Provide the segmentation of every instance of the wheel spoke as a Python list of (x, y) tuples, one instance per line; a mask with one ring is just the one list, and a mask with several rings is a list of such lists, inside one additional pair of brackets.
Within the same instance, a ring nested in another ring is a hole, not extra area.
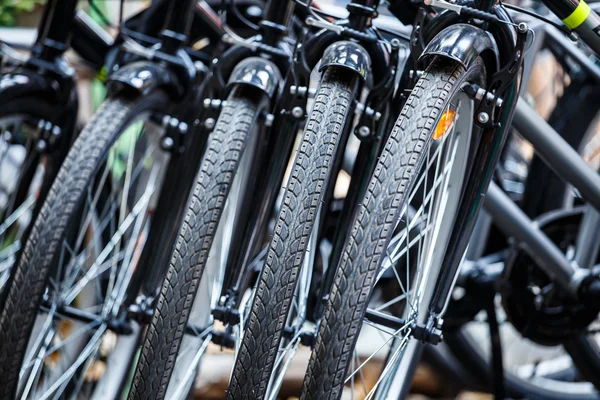
[(107, 245), (106, 245), (92, 265), (81, 280), (68, 292), (63, 296), (63, 300), (66, 304), (70, 304), (81, 291), (89, 282), (100, 274), (99, 268), (122, 238), (131, 225), (135, 222), (137, 218), (146, 208), (155, 189), (155, 186), (150, 186), (144, 193), (134, 207), (131, 213), (125, 218), (116, 231)]

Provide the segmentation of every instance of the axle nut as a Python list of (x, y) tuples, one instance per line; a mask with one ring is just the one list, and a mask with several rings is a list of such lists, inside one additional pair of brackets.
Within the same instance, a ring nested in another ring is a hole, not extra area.
[(489, 120), (489, 115), (485, 112), (480, 112), (477, 117), (478, 122), (482, 123), (483, 124), (487, 123)]

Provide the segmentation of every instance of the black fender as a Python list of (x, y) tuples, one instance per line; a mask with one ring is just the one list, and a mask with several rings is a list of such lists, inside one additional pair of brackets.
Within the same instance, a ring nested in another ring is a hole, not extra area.
[(230, 87), (239, 84), (252, 86), (264, 91), (269, 98), (272, 98), (275, 93), (279, 88), (282, 78), (280, 71), (274, 63), (266, 59), (259, 57), (250, 57), (241, 61), (233, 70), (229, 78), (227, 86)]
[(371, 62), (369, 54), (360, 44), (349, 41), (337, 41), (328, 46), (324, 51), (319, 71), (321, 71), (330, 66), (336, 66), (356, 72), (364, 80), (366, 80), (370, 70)]
[(227, 84), (228, 88), (234, 85), (247, 85), (252, 86), (261, 90), (271, 99), (277, 90), (278, 90), (282, 80), (281, 73), (274, 63), (261, 57), (250, 57), (241, 61), (232, 71)]
[(110, 74), (106, 82), (108, 96), (113, 96), (124, 91), (132, 91), (140, 95), (144, 95), (156, 89), (163, 89), (166, 93), (175, 98), (179, 98), (185, 92), (177, 77), (167, 66), (149, 61), (137, 61), (127, 64)]
[(461, 23), (448, 26), (435, 35), (426, 46), (419, 58), (419, 62), (428, 64), (434, 56), (439, 56), (444, 57), (458, 62), (466, 68), (479, 56), (482, 57), (488, 69), (488, 75), (498, 70), (500, 64), (498, 47), (495, 40), (491, 34), (478, 27), (472, 25)]
[(5, 104), (9, 101), (20, 97), (33, 96), (45, 99), (50, 104), (59, 104), (61, 95), (59, 82), (46, 79), (38, 73), (22, 68), (18, 70), (0, 76), (0, 104)]

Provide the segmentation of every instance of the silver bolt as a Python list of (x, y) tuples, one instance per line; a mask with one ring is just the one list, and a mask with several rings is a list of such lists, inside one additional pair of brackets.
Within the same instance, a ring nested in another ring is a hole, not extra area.
[(249, 16), (256, 18), (258, 18), (262, 16), (262, 9), (258, 6), (254, 5), (250, 5), (246, 10), (246, 14)]
[(188, 128), (188, 124), (184, 122), (180, 122), (178, 127), (180, 132), (180, 133), (185, 134), (187, 132)]
[(416, 70), (411, 70), (409, 73), (409, 77), (410, 79), (417, 78), (417, 79), (421, 77), (422, 76), (424, 72), (423, 70), (419, 70), (415, 71)]
[(58, 126), (54, 126), (52, 130), (52, 134), (55, 136), (60, 136), (61, 134), (61, 128)]
[(178, 127), (179, 125), (179, 121), (175, 118), (171, 118), (170, 122), (169, 120), (170, 127), (174, 129)]
[(478, 121), (483, 124), (487, 123), (489, 120), (489, 115), (485, 112), (480, 112), (477, 117)]
[(528, 27), (527, 23), (523, 22), (522, 22), (518, 24), (518, 28), (519, 32), (523, 33), (527, 32), (528, 28)]
[(166, 150), (168, 150), (172, 149), (174, 145), (174, 141), (171, 137), (167, 136), (166, 136), (162, 139), (161, 143), (161, 147)]
[(303, 86), (290, 86), (290, 94), (295, 95), (302, 97), (306, 96), (306, 95), (308, 92), (309, 91), (307, 87)]
[(363, 125), (359, 127), (357, 132), (359, 137), (362, 138), (366, 138), (370, 135), (370, 131), (369, 127)]
[(204, 125), (207, 129), (212, 130), (214, 127), (216, 123), (215, 119), (213, 118), (209, 118), (205, 120)]
[(204, 108), (209, 108), (211, 104), (211, 99), (209, 98), (207, 98), (203, 100), (203, 104)]
[(365, 109), (365, 105), (362, 103), (357, 102), (355, 106), (355, 113), (357, 114), (361, 114)]
[(308, 88), (304, 86), (300, 86), (299, 88), (298, 86), (298, 94), (303, 97), (306, 96), (307, 92), (308, 92)]
[(267, 114), (265, 117), (265, 126), (267, 127), (271, 127), (273, 124), (275, 118), (273, 114)]
[(579, 36), (575, 32), (571, 31), (568, 36), (570, 40), (571, 40), (575, 42), (577, 42), (579, 40)]
[(304, 117), (304, 111), (302, 107), (298, 106), (297, 106), (292, 109), (292, 116), (297, 119)]
[(43, 151), (47, 148), (47, 144), (45, 140), (40, 140), (37, 142), (37, 146), (36, 146), (38, 151)]

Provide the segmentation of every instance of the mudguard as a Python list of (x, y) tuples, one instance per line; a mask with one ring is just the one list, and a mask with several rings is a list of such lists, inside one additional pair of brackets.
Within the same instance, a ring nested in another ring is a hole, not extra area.
[(169, 94), (178, 97), (183, 93), (183, 89), (175, 75), (165, 66), (149, 61), (137, 61), (125, 65), (109, 75), (107, 82), (107, 93), (110, 97), (124, 90), (132, 90), (139, 93), (140, 95), (144, 95), (158, 88), (162, 89)]
[(2, 75), (0, 77), (0, 104), (6, 104), (6, 102), (16, 98), (27, 96), (33, 96), (45, 99), (50, 104), (54, 104), (58, 103), (60, 95), (58, 82), (55, 82), (57, 87), (53, 87), (50, 81), (44, 78), (38, 73), (24, 69)]
[(336, 66), (357, 72), (362, 79), (366, 79), (371, 65), (370, 57), (367, 51), (360, 45), (354, 42), (348, 41), (338, 41), (335, 42), (325, 49), (319, 69), (321, 71), (330, 66)]
[(427, 63), (435, 56), (442, 56), (461, 63), (466, 69), (478, 56), (482, 56), (488, 68), (488, 73), (497, 71), (499, 67), (498, 49), (496, 43), (491, 34), (478, 27), (467, 24), (460, 23), (448, 26), (436, 35), (427, 45), (418, 60)]
[(263, 58), (257, 57), (249, 57), (240, 62), (233, 70), (228, 81), (228, 87), (237, 84), (243, 84), (255, 87), (265, 92), (270, 99), (277, 90), (282, 80), (281, 73), (274, 63)]

